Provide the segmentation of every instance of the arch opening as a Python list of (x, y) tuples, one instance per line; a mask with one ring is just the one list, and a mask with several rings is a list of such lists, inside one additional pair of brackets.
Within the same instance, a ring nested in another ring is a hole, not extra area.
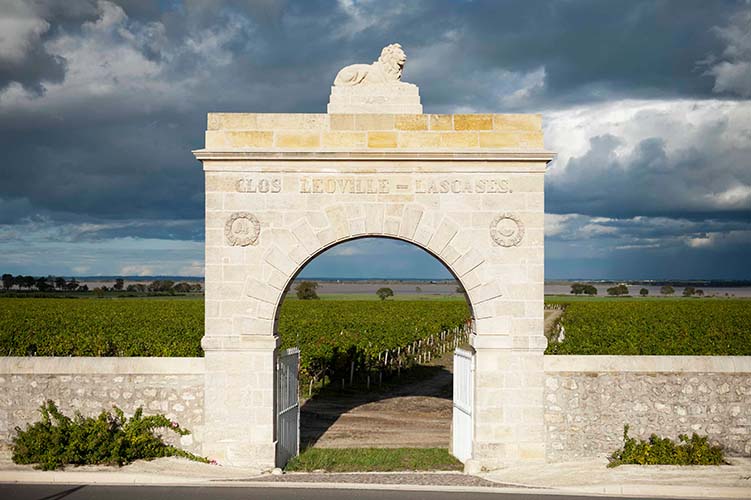
[(301, 263), (297, 267), (287, 280), (283, 291), (275, 305), (274, 324), (274, 335), (279, 334), (277, 329), (280, 309), (288, 294), (293, 283), (299, 278), (301, 273), (315, 260), (320, 256), (333, 249), (343, 244), (370, 239), (391, 240), (403, 243), (421, 250), (439, 263), (449, 274), (462, 290), (462, 294), (470, 313), (470, 318), (475, 319), (474, 309), (470, 297), (462, 280), (449, 263), (426, 246), (421, 245), (411, 240), (399, 236), (383, 234), (363, 234), (349, 237), (334, 241), (326, 245), (322, 245), (319, 249), (312, 253)]
[[(453, 351), (456, 346), (466, 346), (472, 327), (473, 311), (471, 301), (460, 278), (443, 259), (424, 247), (406, 239), (384, 235), (361, 235), (333, 242), (312, 253), (291, 275), (277, 304), (274, 318), (274, 332), (281, 337), (283, 348), (297, 346), (301, 351), (301, 447), (429, 447), (450, 448), (453, 386)], [(445, 273), (438, 276), (397, 276), (374, 272), (360, 278), (329, 272), (327, 276), (313, 276), (305, 270), (318, 259), (344, 244), (375, 240), (399, 242), (406, 248), (420, 249), (418, 255), (436, 262)], [(346, 347), (348, 340), (337, 342), (332, 353), (319, 344), (311, 347), (319, 357), (327, 357), (331, 365), (326, 367), (309, 352), (310, 332), (294, 334), (293, 328), (315, 329), (321, 324), (327, 325), (331, 331), (317, 332), (325, 336), (354, 336), (351, 347)], [(304, 280), (324, 283), (321, 301), (301, 300), (296, 297), (294, 287)], [(376, 332), (380, 320), (410, 332), (394, 342), (384, 341), (383, 332)], [(394, 288), (395, 296), (380, 301), (374, 292), (379, 287)], [(323, 322), (304, 319), (307, 310), (313, 316), (331, 315), (339, 320)], [(368, 332), (353, 332), (358, 324), (366, 325)], [(367, 321), (360, 322), (359, 314), (368, 316)]]

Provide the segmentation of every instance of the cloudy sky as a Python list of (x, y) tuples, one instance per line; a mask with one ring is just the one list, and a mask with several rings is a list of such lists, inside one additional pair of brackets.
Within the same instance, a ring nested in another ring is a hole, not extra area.
[[(751, 279), (751, 4), (748, 0), (448, 1), (312, 1), (254, 0), (232, 2), (201, 0), (0, 0), (0, 272), (66, 275), (203, 274), (203, 175), (190, 151), (202, 146), (207, 111), (324, 112), (333, 75), (345, 64), (372, 61), (385, 43), (400, 42), (409, 56), (403, 79), (420, 86), (425, 112), (543, 112), (547, 147), (560, 153), (546, 176), (546, 277)], [(444, 273), (440, 265), (409, 245), (367, 240), (335, 248), (312, 264), (307, 274), (355, 276), (367, 261), (370, 276), (438, 277)]]

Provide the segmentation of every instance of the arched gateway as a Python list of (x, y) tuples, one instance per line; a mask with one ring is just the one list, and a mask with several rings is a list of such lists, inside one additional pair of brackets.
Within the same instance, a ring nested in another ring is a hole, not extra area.
[(464, 285), (475, 319), (475, 365), (470, 468), (493, 467), (520, 461), (544, 461), (543, 380), (544, 188), (544, 169), (554, 155), (543, 149), (540, 115), (423, 115), (417, 86), (399, 81), (405, 58), (400, 46), (390, 45), (374, 65), (353, 65), (341, 71), (332, 90), (328, 114), (279, 114), (209, 113), (205, 149), (193, 152), (204, 166), (206, 197), (206, 332), (202, 342), (206, 359), (203, 453), (231, 465), (274, 467), (277, 443), (275, 378), (278, 342), (276, 320), (284, 293), (294, 276), (311, 258), (338, 242), (365, 236), (384, 236), (412, 242), (439, 258)]

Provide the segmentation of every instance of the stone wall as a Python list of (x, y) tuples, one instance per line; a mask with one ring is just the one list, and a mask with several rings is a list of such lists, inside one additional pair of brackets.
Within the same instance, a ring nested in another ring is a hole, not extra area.
[(693, 432), (709, 435), (711, 442), (722, 444), (730, 455), (751, 455), (751, 357), (638, 356), (545, 356), (545, 424), (547, 461), (563, 461), (608, 454), (620, 447), (624, 424), (630, 424), (630, 436), (646, 438), (652, 433), (674, 438), (683, 433), (689, 435)]
[(7, 454), (16, 427), (39, 420), (39, 407), (47, 399), (52, 399), (67, 416), (79, 411), (86, 416), (94, 416), (117, 405), (129, 416), (139, 407), (143, 407), (145, 414), (163, 414), (191, 431), (191, 435), (180, 437), (165, 431), (167, 441), (189, 451), (200, 453), (203, 431), (204, 387), (204, 358), (102, 358), (0, 357), (0, 450)]

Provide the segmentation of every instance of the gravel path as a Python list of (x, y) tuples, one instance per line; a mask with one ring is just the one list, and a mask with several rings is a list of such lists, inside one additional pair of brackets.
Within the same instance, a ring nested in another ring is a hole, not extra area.
[(516, 485), (493, 482), (479, 477), (456, 473), (286, 473), (279, 476), (267, 475), (257, 478), (248, 479), (248, 481), (259, 482), (342, 483), (395, 485), (457, 486), (470, 487), (523, 487)]

